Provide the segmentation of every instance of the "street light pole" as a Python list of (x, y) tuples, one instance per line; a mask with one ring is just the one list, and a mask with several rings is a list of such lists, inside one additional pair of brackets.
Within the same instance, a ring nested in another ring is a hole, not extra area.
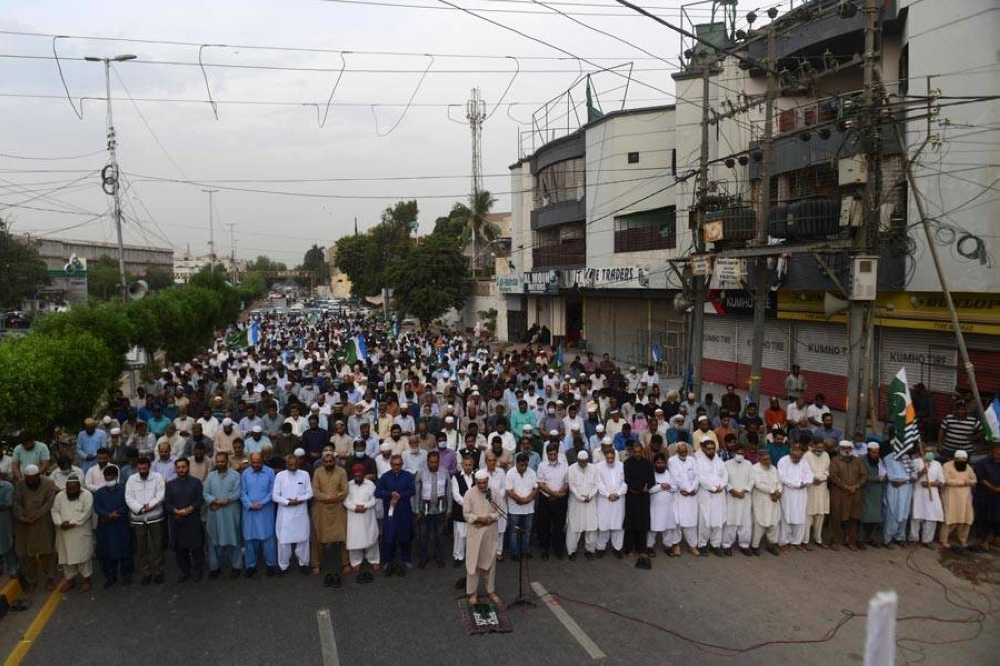
[(102, 173), (104, 190), (113, 196), (113, 213), (116, 227), (119, 271), (119, 292), (124, 303), (128, 305), (128, 286), (125, 265), (121, 209), (119, 168), (116, 151), (116, 133), (114, 129), (110, 80), (110, 62), (121, 62), (136, 59), (137, 55), (123, 54), (110, 58), (104, 58), (89, 56), (84, 59), (90, 62), (100, 62), (104, 63), (106, 85), (107, 125), (107, 141), (109, 156), (109, 164)]
[(209, 195), (209, 243), (211, 267), (210, 271), (214, 276), (214, 271), (216, 259), (214, 236), (213, 196), (218, 190), (216, 189), (202, 189), (201, 191)]

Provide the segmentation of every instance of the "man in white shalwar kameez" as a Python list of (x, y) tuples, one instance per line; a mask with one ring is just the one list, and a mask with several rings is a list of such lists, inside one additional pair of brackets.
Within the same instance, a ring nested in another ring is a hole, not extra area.
[(709, 546), (717, 556), (722, 556), (722, 533), (726, 515), (726, 486), (728, 482), (728, 475), (725, 464), (716, 453), (715, 441), (704, 437), (701, 442), (701, 453), (695, 457), (699, 485), (697, 498), (699, 510), (698, 537), (698, 554), (707, 555)]
[(56, 537), (55, 542), (58, 560), (64, 571), (64, 581), (60, 591), (65, 592), (74, 587), (77, 574), (81, 576), (83, 580), (81, 591), (89, 591), (92, 572), (93, 540), (93, 530), (91, 524), (93, 508), (93, 497), (90, 491), (82, 489), (80, 474), (72, 473), (67, 478), (66, 487), (55, 496), (51, 511), (51, 517), (56, 529)]
[[(499, 467), (497, 455), (489, 449), (483, 456), (486, 471), (489, 475), (489, 486), (493, 501), (502, 507), (506, 506), (506, 471)], [(506, 517), (501, 515), (497, 523), (498, 538), (496, 552), (498, 560), (502, 561), (507, 521)]]
[(584, 450), (577, 453), (577, 462), (570, 466), (568, 473), (569, 496), (566, 529), (566, 550), (571, 561), (575, 560), (581, 534), (584, 536), (585, 558), (592, 561), (596, 549), (598, 524), (598, 512), (596, 499), (598, 495), (597, 464), (590, 464), (590, 455)]
[(625, 513), (625, 505), (624, 496), (627, 490), (624, 478), (624, 466), (618, 459), (614, 450), (605, 452), (605, 462), (597, 466), (597, 485), (598, 489), (597, 504), (598, 526), (597, 544), (598, 556), (602, 558), (610, 538), (615, 557), (623, 558), (622, 550), (624, 537), (623, 525)]
[(805, 529), (807, 519), (806, 510), (808, 495), (808, 489), (814, 479), (811, 467), (803, 460), (804, 452), (801, 444), (795, 443), (792, 447), (788, 456), (783, 457), (778, 465), (778, 474), (783, 487), (781, 499), (781, 509), (782, 513), (780, 535), (781, 548), (786, 551), (789, 544), (801, 551), (806, 533)]
[(365, 465), (356, 462), (352, 468), (353, 479), (348, 485), (348, 493), (344, 505), (347, 512), (347, 526), (346, 547), (349, 553), (350, 562), (353, 573), (359, 573), (362, 562), (367, 560), (377, 571), (380, 563), (378, 542), (379, 532), (374, 508), (378, 502), (375, 496), (376, 487), (373, 482), (365, 478)]
[(313, 497), (311, 478), (307, 472), (298, 469), (299, 459), (294, 453), (286, 456), (286, 469), (276, 475), (272, 492), (272, 498), (277, 508), (275, 529), (278, 546), (278, 562), (280, 573), (288, 570), (293, 549), (303, 573), (309, 573), (310, 547), (309, 541), (311, 528), (307, 502)]
[[(698, 476), (694, 458), (688, 454), (688, 445), (681, 441), (676, 448), (676, 454), (670, 457), (668, 463), (668, 468), (678, 488), (678, 495), (675, 502), (676, 521), (679, 529), (691, 553), (697, 555), (699, 511), (698, 502)], [(674, 555), (679, 555), (679, 542), (673, 548)]]
[(666, 553), (672, 557), (677, 555), (672, 550), (679, 547), (680, 533), (677, 527), (675, 503), (679, 488), (669, 470), (666, 453), (658, 453), (653, 458), (655, 484), (649, 489), (650, 499), (650, 529), (647, 536), (647, 549), (653, 549), (658, 536)]
[(759, 556), (761, 538), (766, 535), (768, 542), (768, 551), (775, 555), (781, 553), (778, 547), (779, 537), (778, 533), (781, 516), (781, 504), (782, 486), (777, 469), (771, 463), (770, 451), (761, 448), (758, 453), (759, 461), (753, 465), (751, 472), (752, 494), (753, 533), (751, 543), (752, 555)]
[(942, 464), (935, 460), (935, 453), (932, 449), (926, 448), (923, 459), (914, 457), (913, 465), (917, 480), (914, 487), (910, 526), (909, 540), (913, 542), (920, 541), (925, 547), (932, 548), (938, 524), (944, 520), (944, 513), (940, 495), (940, 488), (946, 483)]
[(741, 552), (745, 555), (750, 555), (750, 544), (752, 533), (752, 485), (751, 464), (745, 458), (745, 445), (737, 444), (734, 450), (734, 456), (725, 463), (728, 478), (726, 504), (726, 523), (723, 532), (722, 546), (727, 554), (731, 554), (733, 546), (737, 541)]

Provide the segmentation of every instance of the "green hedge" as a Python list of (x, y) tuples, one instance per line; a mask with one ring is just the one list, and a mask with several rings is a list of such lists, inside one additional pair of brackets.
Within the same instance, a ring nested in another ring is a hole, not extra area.
[(170, 360), (183, 361), (189, 359), (210, 342), (216, 331), (234, 322), (239, 315), (241, 304), (250, 302), (264, 292), (261, 280), (248, 280), (236, 287), (227, 285), (219, 272), (212, 276), (205, 274), (187, 285), (168, 288), (126, 306), (116, 302), (75, 306), (69, 312), (48, 314), (38, 318), (29, 336), (0, 340), (0, 428), (29, 428), (39, 436), (48, 436), (56, 426), (64, 426), (73, 431), (118, 382), (125, 369), (125, 353), (135, 344), (149, 350), (164, 350)]

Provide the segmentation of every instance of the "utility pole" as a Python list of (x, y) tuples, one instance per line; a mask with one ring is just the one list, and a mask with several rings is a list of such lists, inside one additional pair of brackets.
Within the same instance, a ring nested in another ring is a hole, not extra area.
[(235, 231), (236, 223), (232, 222), (230, 223), (226, 223), (230, 230), (231, 250), (230, 260), (231, 264), (232, 278), (234, 283), (236, 282), (238, 274), (236, 260), (236, 240)]
[[(767, 244), (769, 216), (771, 209), (771, 161), (773, 130), (773, 116), (777, 85), (775, 54), (775, 30), (773, 24), (767, 27), (767, 88), (765, 104), (765, 122), (763, 139), (761, 145), (762, 156), (759, 187), (759, 203), (756, 234), (756, 246), (761, 247)], [(749, 392), (758, 403), (761, 401), (760, 388), (763, 359), (764, 335), (769, 286), (768, 281), (768, 258), (763, 257), (756, 259), (756, 285), (754, 301), (754, 342), (752, 353)]]
[[(976, 408), (977, 417), (983, 420), (985, 413), (975, 374), (974, 365), (971, 361), (955, 306), (939, 256), (935, 239), (931, 230), (923, 199), (908, 155), (904, 155), (904, 165), (906, 175), (918, 212), (927, 243), (928, 249), (934, 264), (948, 309), (959, 352)], [(897, 123), (895, 129), (899, 145), (905, 149), (906, 141)], [(930, 97), (930, 80), (928, 76), (928, 97)], [(924, 142), (931, 140), (929, 135)], [(995, 438), (999, 433), (992, 433)]]
[(136, 59), (137, 55), (123, 54), (110, 58), (105, 58), (90, 56), (83, 58), (89, 62), (102, 62), (104, 65), (106, 84), (107, 128), (107, 143), (109, 155), (109, 163), (102, 172), (102, 186), (105, 192), (113, 196), (113, 213), (116, 227), (119, 271), (119, 292), (124, 304), (128, 305), (128, 286), (125, 265), (119, 180), (120, 176), (116, 150), (116, 132), (114, 128), (113, 119), (110, 79), (110, 62), (122, 62)]
[(218, 190), (216, 189), (202, 189), (201, 192), (209, 194), (209, 244), (211, 267), (212, 274), (214, 274), (216, 259), (214, 236), (214, 229), (213, 196)]
[[(701, 47), (697, 54), (701, 62), (702, 92), (701, 147), (699, 160), (698, 197), (694, 235), (694, 242), (696, 254), (705, 252), (704, 227), (708, 188), (709, 132), (709, 91), (711, 67), (711, 60), (705, 48)], [(692, 362), (692, 384), (690, 388), (700, 400), (702, 385), (702, 366), (704, 327), (704, 308), (706, 279), (702, 276), (692, 276), (693, 302), (690, 358)]]
[[(878, 236), (881, 193), (881, 148), (878, 106), (880, 101), (878, 67), (879, 55), (876, 51), (876, 40), (881, 27), (878, 22), (879, 0), (865, 0), (863, 11), (865, 16), (865, 41), (862, 109), (859, 117), (867, 165), (867, 175), (864, 188), (864, 218), (856, 234), (852, 258), (875, 254)], [(875, 300), (862, 300), (850, 299), (847, 391), (846, 436), (851, 436), (855, 431), (866, 431), (872, 363), (873, 334), (875, 321)]]
[[(481, 140), (482, 126), (486, 116), (486, 106), (477, 87), (471, 90), (471, 96), (467, 103), (467, 117), (471, 130), (472, 148), (471, 159), (472, 189), (470, 210), (474, 213), (477, 197), (482, 187), (482, 167)], [(479, 257), (477, 244), (479, 231), (476, 227), (477, 221), (472, 219), (471, 239), (472, 243), (472, 267), (473, 279), (477, 276)]]

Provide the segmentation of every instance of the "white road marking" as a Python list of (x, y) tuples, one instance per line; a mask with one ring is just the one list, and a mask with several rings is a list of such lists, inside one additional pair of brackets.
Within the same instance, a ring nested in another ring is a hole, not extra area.
[(570, 634), (594, 660), (604, 659), (606, 655), (599, 647), (582, 629), (577, 623), (558, 602), (554, 600), (545, 588), (539, 582), (532, 582), (531, 586), (542, 602), (549, 608)]
[(339, 657), (329, 609), (323, 608), (317, 611), (317, 621), (320, 640), (323, 666), (340, 666)]

